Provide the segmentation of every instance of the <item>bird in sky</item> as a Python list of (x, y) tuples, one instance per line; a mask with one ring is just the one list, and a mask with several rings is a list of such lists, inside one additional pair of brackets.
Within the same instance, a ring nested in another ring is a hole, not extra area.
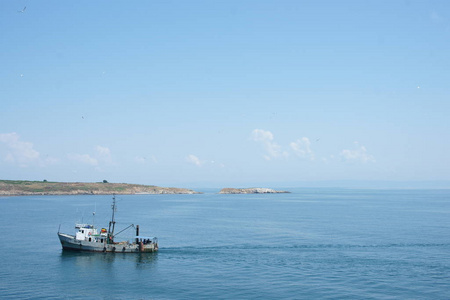
[(24, 13), (26, 9), (26, 5), (22, 10), (18, 11), (20, 13)]

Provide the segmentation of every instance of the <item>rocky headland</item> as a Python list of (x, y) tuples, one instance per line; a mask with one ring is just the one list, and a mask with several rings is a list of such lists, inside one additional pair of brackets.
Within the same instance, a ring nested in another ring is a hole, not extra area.
[(260, 194), (279, 193), (291, 193), (288, 191), (279, 191), (267, 188), (224, 188), (218, 193), (221, 194)]
[(198, 194), (198, 192), (188, 189), (181, 188), (161, 187), (149, 185), (144, 185), (120, 183), (111, 183), (105, 182), (91, 183), (69, 182), (26, 181), (0, 180), (0, 196), (38, 195), (87, 195), (136, 194)]

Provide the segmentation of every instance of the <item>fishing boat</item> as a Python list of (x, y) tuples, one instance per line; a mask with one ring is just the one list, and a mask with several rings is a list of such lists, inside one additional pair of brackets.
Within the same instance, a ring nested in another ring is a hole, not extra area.
[[(158, 241), (156, 237), (150, 237), (139, 235), (139, 225), (134, 225), (132, 224), (115, 234), (115, 223), (116, 200), (114, 195), (113, 197), (112, 210), (112, 217), (108, 229), (102, 227), (100, 231), (92, 224), (87, 224), (83, 223), (74, 225), (76, 230), (75, 235), (66, 234), (58, 231), (57, 233), (62, 246), (63, 250), (97, 252), (139, 253), (146, 252), (154, 252), (158, 250)], [(115, 236), (132, 227), (136, 229), (136, 235), (132, 238), (132, 242), (128, 241), (116, 241)]]

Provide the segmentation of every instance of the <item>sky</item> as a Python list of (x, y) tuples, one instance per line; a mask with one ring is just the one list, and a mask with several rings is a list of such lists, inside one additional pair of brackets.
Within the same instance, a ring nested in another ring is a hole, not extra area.
[(410, 182), (412, 186), (433, 182), (450, 188), (450, 1), (304, 1), (276, 0), (179, 1), (167, 0), (143, 1), (45, 1), (13, 0), (0, 3), (0, 179), (96, 182), (101, 181), (133, 183), (181, 187), (204, 186), (220, 187), (340, 185), (350, 182)]

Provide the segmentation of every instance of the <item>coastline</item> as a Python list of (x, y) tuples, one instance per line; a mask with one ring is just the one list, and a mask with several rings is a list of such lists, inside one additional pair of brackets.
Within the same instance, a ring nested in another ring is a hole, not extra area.
[(40, 195), (110, 195), (114, 194), (121, 195), (148, 194), (201, 194), (193, 190), (183, 188), (163, 187), (148, 185), (144, 185), (121, 183), (112, 183), (104, 182), (92, 183), (68, 182), (28, 181), (0, 180), (0, 196), (17, 196)]

